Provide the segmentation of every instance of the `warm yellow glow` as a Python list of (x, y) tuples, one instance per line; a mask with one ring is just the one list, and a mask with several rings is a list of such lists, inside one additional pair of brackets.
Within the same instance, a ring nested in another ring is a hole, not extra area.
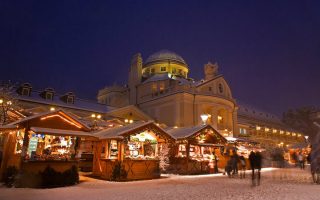
[(0, 104), (4, 103), (3, 102), (3, 99), (0, 99)]
[(174, 128), (178, 128), (178, 126), (174, 126)]
[(292, 136), (296, 136), (296, 133), (292, 133)]
[(270, 129), (269, 128), (265, 128), (265, 132), (269, 132)]
[(12, 102), (10, 101), (7, 102), (8, 105), (12, 105)]
[(82, 128), (82, 126), (67, 119), (58, 114), (53, 114), (55, 115), (51, 115), (44, 117), (42, 117), (41, 120), (44, 120), (55, 117), (59, 117), (60, 118), (66, 122), (77, 127), (78, 128)]
[(94, 114), (92, 114), (91, 117), (94, 118), (97, 116)]
[(133, 120), (131, 119), (130, 118), (129, 123), (133, 123)]
[(298, 137), (301, 137), (301, 134), (298, 134)]
[(285, 143), (281, 142), (279, 143), (282, 145)]
[(256, 130), (261, 130), (261, 127), (260, 126), (256, 126)]
[(55, 107), (51, 107), (50, 110), (51, 111), (55, 111)]
[(209, 114), (201, 114), (200, 116), (203, 123), (206, 124), (206, 122), (209, 116), (207, 115)]
[(292, 133), (288, 132), (287, 131), (286, 135), (290, 135)]
[(97, 115), (97, 118), (100, 119), (101, 117), (101, 115)]
[(155, 124), (158, 126), (160, 126), (160, 124), (158, 123)]
[(273, 129), (273, 133), (276, 133), (278, 131), (275, 129)]
[(283, 134), (285, 132), (281, 130), (280, 133), (281, 134)]
[(127, 119), (124, 120), (126, 124), (127, 123), (130, 121)]

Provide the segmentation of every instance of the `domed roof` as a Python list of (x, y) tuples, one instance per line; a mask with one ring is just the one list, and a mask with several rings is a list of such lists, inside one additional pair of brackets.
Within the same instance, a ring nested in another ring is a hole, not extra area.
[(146, 64), (157, 61), (175, 61), (180, 62), (186, 65), (187, 65), (183, 58), (177, 54), (171, 51), (167, 50), (162, 50), (153, 54), (148, 57), (145, 63)]

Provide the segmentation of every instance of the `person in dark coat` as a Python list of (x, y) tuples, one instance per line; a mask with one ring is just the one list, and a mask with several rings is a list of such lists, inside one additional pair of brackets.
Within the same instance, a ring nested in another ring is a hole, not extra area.
[(255, 176), (254, 172), (256, 160), (255, 162), (256, 158), (256, 156), (255, 152), (251, 151), (249, 155), (249, 159), (250, 165), (252, 172), (252, 183), (254, 186), (254, 180)]
[(257, 184), (260, 185), (261, 172), (262, 164), (262, 156), (260, 152), (258, 150), (255, 154), (255, 162), (254, 166), (255, 164), (255, 169), (257, 169)]

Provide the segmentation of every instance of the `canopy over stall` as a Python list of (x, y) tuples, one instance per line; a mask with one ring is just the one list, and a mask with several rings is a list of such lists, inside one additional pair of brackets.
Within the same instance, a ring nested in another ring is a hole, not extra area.
[(217, 130), (210, 125), (199, 125), (199, 126), (179, 128), (173, 128), (166, 131), (176, 139), (178, 144), (177, 159), (176, 167), (182, 169), (181, 173), (191, 174), (198, 173), (210, 173), (210, 168), (214, 168), (212, 163), (213, 159), (221, 158), (221, 151), (224, 147), (227, 141)]
[(106, 179), (110, 179), (113, 172), (114, 167), (117, 162), (122, 162), (123, 168), (127, 173), (127, 175), (124, 179), (129, 180), (146, 179), (157, 178), (160, 176), (159, 169), (159, 152), (162, 150), (163, 144), (174, 141), (174, 139), (161, 128), (152, 121), (146, 122), (138, 122), (124, 126), (107, 129), (96, 132), (94, 136), (98, 137), (101, 141), (95, 152), (94, 166), (93, 173)]

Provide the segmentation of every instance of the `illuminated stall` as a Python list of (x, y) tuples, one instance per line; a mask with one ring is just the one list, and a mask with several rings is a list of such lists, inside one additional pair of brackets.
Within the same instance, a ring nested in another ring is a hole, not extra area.
[(160, 171), (159, 166), (160, 162), (159, 153), (162, 149), (163, 145), (169, 142), (173, 143), (174, 139), (163, 130), (152, 122), (139, 122), (131, 124), (125, 126), (102, 130), (94, 134), (94, 135), (100, 139), (99, 144), (96, 146), (93, 171), (94, 175), (99, 176), (104, 179), (111, 180), (128, 180), (151, 179), (160, 177)]
[(90, 134), (90, 128), (69, 114), (61, 110), (58, 110), (39, 114), (24, 118), (7, 125), (7, 127), (15, 127), (15, 129), (10, 131), (8, 136), (11, 136), (6, 140), (10, 141), (6, 145), (3, 153), (4, 161), (1, 165), (2, 174), (8, 167), (14, 167), (19, 170), (24, 174), (41, 174), (45, 169), (49, 167), (58, 173), (62, 173), (73, 168), (77, 170), (78, 166), (78, 161), (76, 157), (80, 140), (84, 138), (91, 140), (97, 140)]
[[(213, 173), (215, 167), (219, 168), (223, 168), (225, 164), (224, 158), (221, 152), (223, 152), (226, 143), (226, 139), (216, 130), (210, 125), (200, 125), (200, 126), (180, 128), (174, 128), (166, 131), (171, 135), (177, 140), (177, 144), (178, 146), (175, 160), (171, 164), (177, 173), (182, 174), (194, 174)], [(217, 163), (215, 160), (217, 157)]]

